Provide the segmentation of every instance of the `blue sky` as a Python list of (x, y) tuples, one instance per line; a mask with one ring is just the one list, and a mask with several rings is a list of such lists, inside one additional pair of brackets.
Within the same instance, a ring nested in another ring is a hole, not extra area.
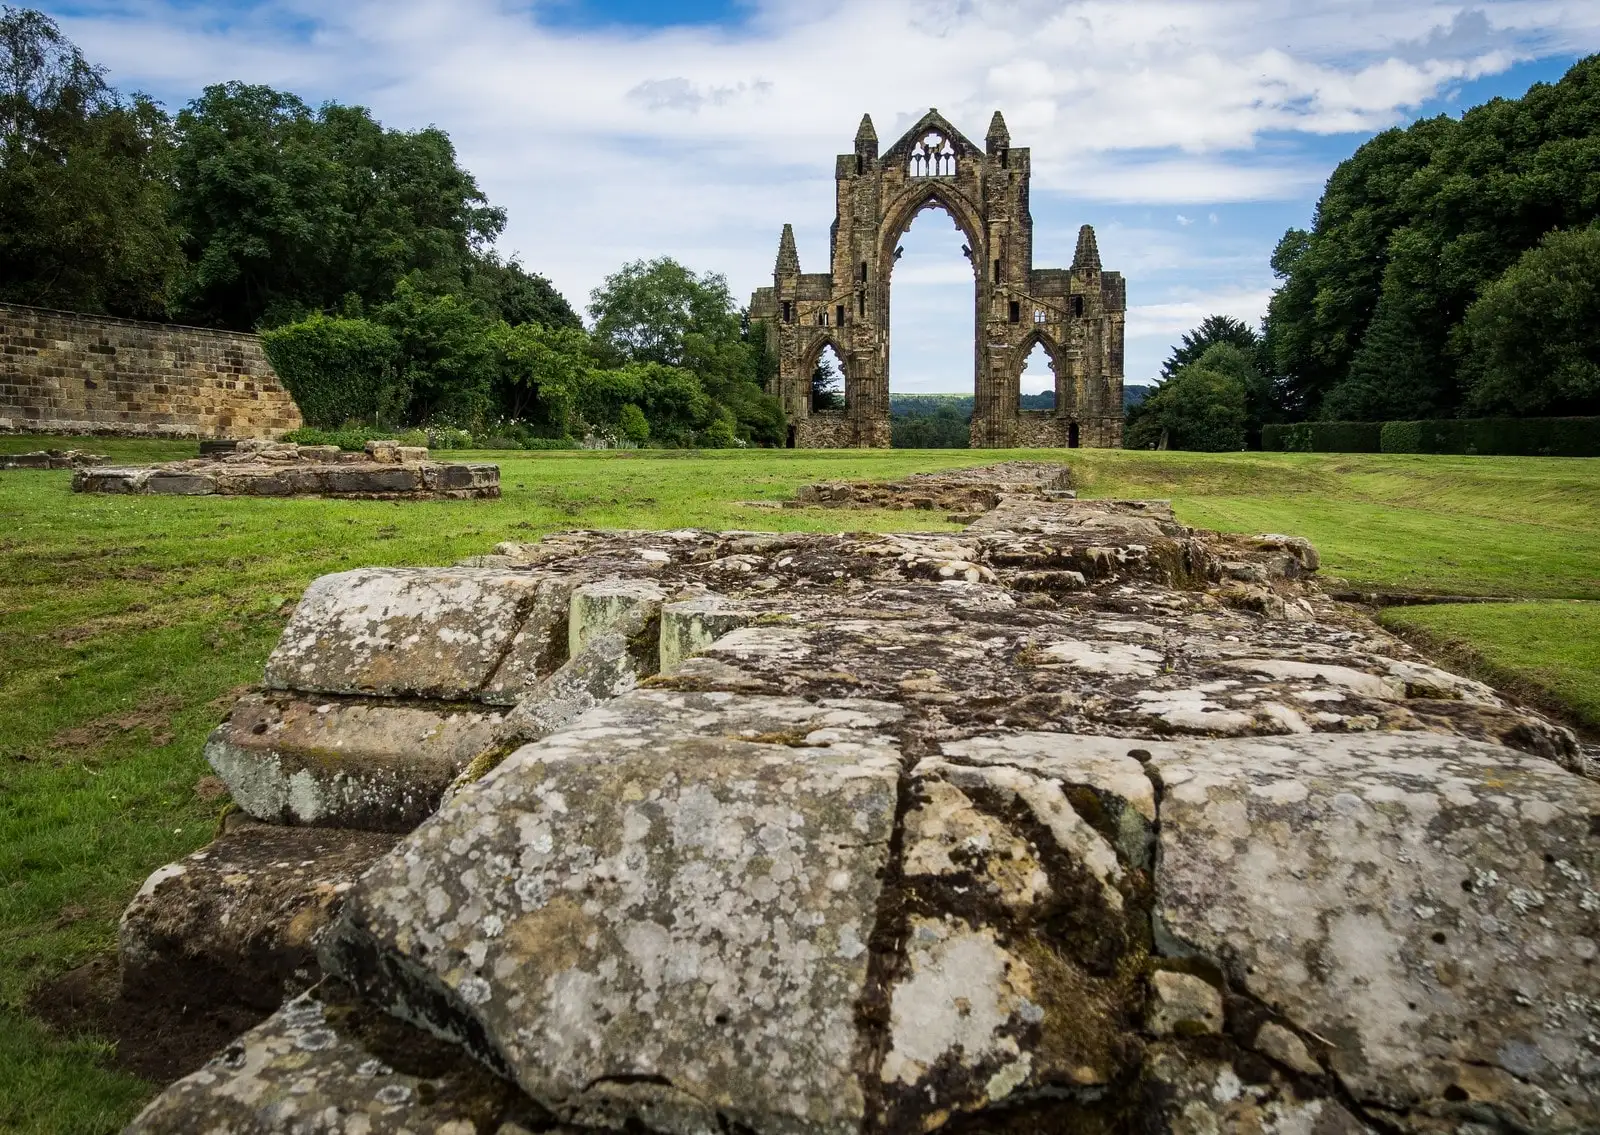
[[(1556, 80), (1575, 59), (1600, 49), (1600, 2), (1509, 0), (1472, 4), (1403, 0), (608, 0), (261, 0), (218, 4), (189, 0), (86, 0), (42, 5), (122, 89), (145, 89), (175, 109), (209, 83), (237, 79), (288, 88), (314, 103), (329, 99), (367, 105), (390, 127), (444, 127), (485, 190), (512, 217), (501, 248), (549, 276), (580, 310), (605, 275), (630, 259), (670, 254), (697, 269), (724, 273), (738, 297), (769, 281), (781, 225), (795, 224), (804, 270), (825, 271), (834, 155), (848, 150), (861, 112), (871, 112), (885, 146), (932, 105), (980, 141), (993, 109), (1004, 110), (1016, 145), (1032, 147), (1036, 265), (1069, 263), (1078, 224), (1095, 224), (1104, 261), (1129, 279), (1128, 381), (1150, 378), (1180, 333), (1213, 311), (1258, 320), (1273, 285), (1267, 257), (1287, 226), (1306, 225), (1327, 173), (1375, 131)], [(971, 390), (971, 281), (956, 232), (942, 214), (924, 213), (910, 229), (894, 283), (892, 383), (895, 390)]]

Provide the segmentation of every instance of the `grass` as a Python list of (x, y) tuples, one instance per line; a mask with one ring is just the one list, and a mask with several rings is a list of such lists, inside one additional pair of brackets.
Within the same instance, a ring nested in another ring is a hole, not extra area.
[[(900, 530), (955, 527), (928, 513), (756, 509), (738, 502), (789, 498), (797, 485), (821, 479), (875, 479), (1009, 458), (1068, 460), (1085, 496), (1169, 496), (1185, 522), (1235, 531), (1281, 531), (1309, 536), (1323, 552), (1325, 572), (1362, 588), (1600, 601), (1600, 462), (1585, 460), (1310, 454), (1192, 454), (1081, 450), (1068, 453), (943, 451), (579, 452), (473, 454), (502, 464), (502, 501), (393, 503), (71, 495), (68, 472), (0, 471), (0, 1131), (99, 1133), (126, 1121), (150, 1087), (105, 1066), (103, 1045), (50, 1035), (23, 1012), (29, 989), (114, 946), (116, 918), (147, 872), (208, 842), (218, 809), (196, 796), (204, 735), (225, 711), (236, 688), (254, 682), (300, 591), (316, 575), (366, 564), (441, 564), (552, 530), (589, 526)], [(1594, 706), (1598, 604), (1407, 608), (1388, 617), (1467, 643), (1508, 675), (1526, 674), (1576, 707)], [(194, 442), (0, 437), (0, 453), (72, 445), (133, 463), (195, 455)]]
[(1460, 669), (1531, 701), (1565, 711), (1587, 729), (1600, 733), (1600, 602), (1541, 602), (1397, 608), (1384, 612), (1382, 623)]

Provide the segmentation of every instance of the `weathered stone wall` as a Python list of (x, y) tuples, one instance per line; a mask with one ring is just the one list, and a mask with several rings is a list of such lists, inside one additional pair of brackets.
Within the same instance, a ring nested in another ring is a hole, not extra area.
[[(1017, 465), (966, 474), (975, 486), (1017, 486), (962, 533), (845, 534), (676, 531), (560, 533), (446, 569), (363, 569), (317, 579), (306, 592), (263, 675), (208, 742), (207, 756), (245, 815), (208, 849), (154, 873), (120, 924), (125, 980), (194, 1009), (201, 976), (222, 973), (261, 1010), (293, 998), (148, 1107), (132, 1135), (322, 1131), (851, 1135), (1093, 1133), (1370, 1135), (1600, 1132), (1600, 1013), (1592, 969), (1600, 933), (1600, 789), (1574, 736), (1476, 682), (1438, 669), (1316, 587), (1317, 551), (1293, 536), (1220, 536), (1178, 524), (1167, 501), (1068, 501), (1047, 469)], [(919, 496), (954, 482), (927, 476), (902, 487)]]
[(0, 304), (0, 432), (186, 437), (272, 438), (303, 424), (297, 407), (278, 379), (254, 335)]

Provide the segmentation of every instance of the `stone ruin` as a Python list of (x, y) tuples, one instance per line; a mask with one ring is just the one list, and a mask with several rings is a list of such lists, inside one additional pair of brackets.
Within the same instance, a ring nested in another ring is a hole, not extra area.
[(364, 453), (346, 452), (333, 445), (298, 445), (286, 442), (242, 440), (203, 453), (200, 458), (147, 466), (105, 466), (81, 469), (73, 476), (72, 491), (121, 494), (228, 495), (283, 497), (304, 496), (370, 500), (499, 498), (499, 466), (485, 463), (443, 463), (430, 460), (427, 447), (410, 447), (386, 440), (367, 441)]
[[(1126, 283), (1121, 273), (1104, 269), (1093, 227), (1080, 227), (1070, 268), (1036, 266), (1030, 201), (1031, 153), (1014, 145), (1002, 115), (994, 112), (981, 148), (933, 108), (882, 152), (870, 116), (863, 115), (851, 152), (836, 157), (836, 204), (826, 272), (802, 272), (793, 227), (783, 225), (771, 285), (755, 290), (748, 307), (753, 324), (762, 329), (776, 368), (774, 390), (785, 410), (790, 448), (888, 447), (891, 443), (890, 383), (892, 278), (908, 228), (922, 210), (941, 209), (961, 232), (973, 282), (973, 405), (969, 443), (974, 448), (1057, 447), (1120, 447), (1123, 427)], [(1054, 408), (1047, 410), (1022, 409), (1021, 377), (1036, 346), (1046, 353), (1054, 381)], [(827, 350), (833, 351), (843, 371), (843, 409), (823, 410), (813, 406), (812, 375)]]
[[(1005, 496), (1036, 495), (1046, 498), (1073, 499), (1077, 493), (1070, 488), (1070, 470), (1057, 463), (1010, 461), (974, 469), (959, 469), (911, 475), (896, 481), (825, 482), (799, 487), (794, 499), (781, 502), (781, 508), (837, 508), (942, 511), (957, 523), (966, 523), (996, 507)], [(749, 502), (769, 507), (772, 502)]]
[(1571, 732), (1433, 665), (1316, 587), (1316, 550), (1291, 536), (1226, 537), (1181, 526), (1164, 503), (1049, 498), (1038, 482), (953, 535), (572, 531), (440, 569), (360, 569), (311, 584), (265, 669), (206, 747), (239, 808), (212, 845), (153, 874), (125, 913), (119, 939), (128, 996), (248, 997), (266, 1019), (148, 1105), (129, 1132), (567, 1133), (1127, 1132), (1428, 1135), (1600, 1131), (1600, 791)]
[(0, 469), (13, 469), (17, 468), (58, 470), (82, 468), (106, 464), (109, 458), (79, 450), (50, 449), (17, 454), (0, 454)]

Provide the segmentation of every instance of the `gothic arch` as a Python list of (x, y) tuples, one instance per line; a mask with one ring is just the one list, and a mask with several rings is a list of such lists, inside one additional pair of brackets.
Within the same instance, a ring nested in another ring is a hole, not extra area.
[[(852, 361), (847, 351), (829, 328), (814, 338), (804, 353), (801, 372), (805, 376), (808, 397), (811, 375), (818, 363), (824, 350), (831, 346), (843, 369), (844, 388), (843, 395), (847, 408), (851, 403)], [(808, 402), (808, 414), (826, 413), (836, 416), (844, 411), (810, 411)]]
[(983, 228), (979, 209), (951, 187), (937, 184), (920, 184), (912, 187), (886, 209), (886, 221), (881, 227), (878, 254), (884, 278), (888, 278), (892, 270), (895, 250), (919, 214), (925, 209), (936, 208), (945, 212), (967, 240), (969, 249), (973, 250), (973, 269), (977, 274), (983, 243)]
[[(1093, 230), (1083, 225), (1070, 269), (1034, 268), (1029, 192), (1030, 152), (1012, 145), (1003, 118), (997, 111), (981, 149), (935, 111), (930, 110), (881, 156), (870, 117), (863, 116), (853, 151), (836, 159), (836, 204), (828, 273), (802, 273), (792, 227), (784, 225), (772, 287), (759, 289), (751, 299), (751, 317), (762, 322), (778, 364), (777, 388), (798, 446), (807, 447), (889, 445), (889, 287), (900, 240), (922, 208), (941, 207), (966, 238), (974, 275), (974, 405), (972, 446), (1066, 446), (1069, 439), (1096, 446), (1120, 445), (1125, 288), (1121, 274), (1103, 271)], [(1020, 373), (1034, 342), (1044, 342), (1056, 376), (1057, 411), (1020, 414)], [(810, 412), (810, 374), (824, 345), (831, 345), (846, 367), (847, 410), (816, 415)]]

